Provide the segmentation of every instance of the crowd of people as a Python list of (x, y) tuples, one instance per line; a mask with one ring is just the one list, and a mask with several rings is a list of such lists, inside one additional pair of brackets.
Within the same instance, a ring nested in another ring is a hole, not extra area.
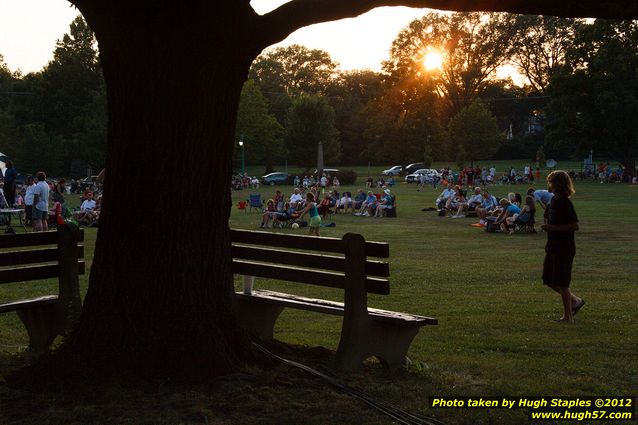
[[(67, 221), (72, 221), (82, 226), (97, 226), (102, 203), (102, 196), (97, 196), (94, 200), (94, 193), (88, 189), (82, 192), (80, 198), (80, 207), (74, 210), (67, 206), (66, 197), (75, 192), (66, 183), (65, 179), (54, 181), (47, 179), (45, 172), (40, 171), (34, 176), (28, 174), (22, 185), (16, 182), (17, 173), (11, 160), (7, 160), (5, 172), (0, 174), (0, 209), (5, 210), (0, 216), (3, 223), (9, 224), (11, 211), (23, 210), (23, 221), (25, 226), (31, 226), (34, 232), (46, 231), (52, 226), (60, 225)], [(7, 231), (13, 231), (12, 227), (8, 227)], [(73, 186), (78, 185), (74, 180)]]
[(545, 210), (553, 198), (553, 194), (547, 190), (537, 190), (529, 187), (524, 200), (520, 193), (510, 192), (506, 197), (499, 200), (492, 194), (489, 189), (476, 186), (470, 196), (461, 186), (449, 183), (435, 200), (435, 208), (441, 216), (452, 218), (462, 218), (468, 215), (477, 215), (478, 223), (473, 223), (472, 226), (479, 227), (495, 226), (496, 230), (512, 234), (517, 226), (524, 226), (529, 225), (531, 231), (536, 232), (533, 226), (537, 202)]
[[(344, 213), (359, 216), (381, 217), (394, 215), (388, 211), (395, 209), (395, 199), (390, 189), (386, 187), (382, 194), (376, 195), (371, 191), (365, 192), (361, 190), (353, 197), (351, 192), (347, 191), (339, 193), (337, 185), (328, 190), (318, 185), (306, 187), (302, 184), (294, 189), (292, 194), (287, 198), (280, 190), (276, 190), (274, 196), (265, 201), (262, 215), (261, 228), (284, 227), (295, 223), (303, 227), (309, 225), (312, 234), (318, 235), (318, 227), (335, 225), (321, 222), (333, 214)], [(309, 218), (309, 222), (304, 220), (306, 213)]]

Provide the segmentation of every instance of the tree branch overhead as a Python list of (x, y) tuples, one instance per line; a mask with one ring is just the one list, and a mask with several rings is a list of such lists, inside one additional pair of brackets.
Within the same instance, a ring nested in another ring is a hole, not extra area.
[(481, 11), (506, 12), (523, 14), (546, 15), (568, 17), (616, 19), (638, 19), (638, 3), (634, 0), (570, 0), (559, 2), (552, 0), (538, 0), (534, 1), (516, 0), (357, 0), (350, 1), (335, 0), (293, 0), (262, 16), (257, 20), (259, 40), (263, 48), (280, 41), (299, 28), (323, 22), (355, 17), (378, 7), (391, 6), (402, 6), (418, 8), (427, 8), (451, 11)]

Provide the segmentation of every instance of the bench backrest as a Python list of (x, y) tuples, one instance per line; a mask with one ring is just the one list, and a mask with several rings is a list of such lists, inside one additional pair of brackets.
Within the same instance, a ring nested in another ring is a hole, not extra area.
[[(389, 247), (387, 243), (365, 241), (361, 238), (345, 238), (314, 237), (243, 230), (231, 229), (232, 255), (233, 272), (239, 274), (345, 289), (347, 283), (346, 273), (348, 269), (346, 254), (354, 249), (364, 252), (365, 288), (366, 292), (385, 295), (389, 294), (389, 266), (386, 261), (372, 260), (367, 257), (389, 258)], [(362, 246), (354, 247), (346, 246), (352, 243), (362, 243)]]
[[(59, 248), (59, 231), (54, 231), (44, 232), (4, 235), (0, 235), (0, 280), (0, 284), (38, 280), (58, 277), (60, 273), (60, 263), (64, 261), (63, 256), (67, 256), (71, 253)], [(83, 241), (84, 237), (83, 229), (78, 229), (77, 256), (78, 274), (84, 274), (85, 270)]]
[[(85, 273), (84, 252), (84, 232), (75, 225), (68, 223), (57, 227), (57, 231), (4, 235), (0, 237), (0, 284), (38, 280), (58, 277), (59, 294), (42, 298), (58, 297), (54, 305), (56, 322), (63, 329), (68, 329), (80, 314), (81, 306), (78, 275)], [(24, 304), (29, 304), (33, 299), (1, 305), (3, 311), (12, 311)]]

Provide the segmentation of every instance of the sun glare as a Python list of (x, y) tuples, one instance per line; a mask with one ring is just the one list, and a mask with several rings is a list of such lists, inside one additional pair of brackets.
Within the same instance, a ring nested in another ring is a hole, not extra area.
[(443, 59), (440, 53), (433, 50), (429, 50), (425, 55), (423, 59), (423, 65), (426, 70), (436, 70), (442, 68)]

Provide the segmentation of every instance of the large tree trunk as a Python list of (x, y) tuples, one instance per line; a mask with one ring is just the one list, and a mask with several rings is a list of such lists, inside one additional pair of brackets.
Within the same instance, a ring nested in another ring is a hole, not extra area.
[(225, 21), (233, 18), (215, 3), (174, 5), (157, 6), (153, 12), (123, 8), (121, 12), (87, 9), (82, 11), (97, 35), (107, 88), (109, 115), (107, 166), (103, 207), (88, 291), (79, 325), (63, 350), (63, 354), (90, 366), (153, 369), (182, 376), (203, 377), (228, 372), (248, 348), (247, 340), (237, 328), (231, 309), (232, 280), (228, 221), (230, 206), (229, 191), (235, 120), (242, 85), (255, 52), (242, 45), (238, 28), (229, 31)]

